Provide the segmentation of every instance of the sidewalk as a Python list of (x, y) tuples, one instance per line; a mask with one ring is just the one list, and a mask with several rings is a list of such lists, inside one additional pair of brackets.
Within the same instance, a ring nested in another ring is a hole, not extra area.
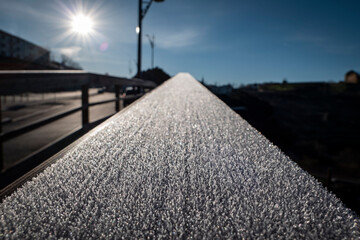
[[(9, 167), (35, 151), (81, 127), (81, 111), (75, 113), (46, 125), (3, 143), (5, 164), (5, 168)], [(8, 103), (5, 108), (6, 110), (2, 112), (3, 119), (5, 123), (2, 126), (3, 131), (6, 132), (19, 128), (32, 123), (38, 120), (66, 111), (80, 106), (81, 104), (80, 94), (75, 95), (75, 94), (64, 93), (57, 97), (56, 102), (50, 100), (55, 100), (50, 98), (46, 102), (34, 100), (29, 102), (13, 104)], [(90, 107), (90, 122), (94, 121), (111, 114), (115, 112), (115, 102), (102, 105)], [(98, 94), (95, 88), (89, 91), (90, 95), (89, 103), (90, 102), (100, 101), (115, 98), (113, 93), (108, 93)]]
[[(3, 131), (9, 131), (15, 129), (33, 122), (39, 119), (58, 113), (77, 107), (81, 105), (81, 91), (75, 91), (73, 92), (68, 92), (56, 93), (56, 98), (54, 93), (50, 93), (44, 94), (44, 98), (42, 98), (41, 94), (29, 94), (29, 101), (24, 101), (24, 97), (22, 102), (19, 96), (16, 97), (15, 102), (9, 102), (10, 97), (8, 95), (6, 103), (4, 100), (4, 96), (2, 96), (2, 117)], [(98, 94), (96, 89), (89, 89), (90, 102), (93, 101), (98, 101), (97, 99), (103, 100), (112, 98), (114, 94), (110, 93)]]
[[(2, 116), (2, 123), (5, 124), (11, 122), (15, 122), (31, 117), (38, 115), (51, 110), (54, 108), (59, 108), (67, 105), (77, 99), (81, 100), (81, 91), (74, 91), (70, 92), (50, 93), (30, 93), (21, 95), (5, 96), (1, 96)], [(96, 89), (89, 89), (89, 96), (94, 96), (98, 94)]]

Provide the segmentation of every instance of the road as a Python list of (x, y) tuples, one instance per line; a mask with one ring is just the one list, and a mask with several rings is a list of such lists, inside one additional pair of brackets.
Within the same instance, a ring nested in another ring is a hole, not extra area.
[[(7, 141), (3, 144), (4, 148), (4, 167), (7, 168), (15, 164), (23, 158), (52, 142), (60, 138), (81, 127), (81, 111), (73, 114), (49, 124), (15, 138)], [(80, 92), (73, 92), (69, 93), (57, 93), (56, 103), (54, 98), (49, 97), (44, 101), (38, 100), (34, 97), (27, 102), (20, 102), (16, 104), (18, 106), (25, 105), (27, 106), (16, 110), (8, 110), (3, 112), (3, 118), (13, 120), (10, 122), (3, 124), (3, 131), (6, 132), (26, 125), (43, 118), (72, 109), (81, 105)], [(106, 104), (90, 107), (90, 122), (94, 121), (111, 114), (115, 113), (115, 102)], [(90, 90), (90, 103), (93, 102), (106, 100), (114, 98), (114, 93), (109, 93), (97, 94), (95, 90)], [(16, 107), (10, 107), (10, 109), (16, 109)]]

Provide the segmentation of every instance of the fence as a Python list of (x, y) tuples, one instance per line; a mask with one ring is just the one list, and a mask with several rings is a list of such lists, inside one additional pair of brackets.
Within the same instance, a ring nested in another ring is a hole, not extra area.
[[(126, 102), (132, 101), (142, 96), (143, 93), (120, 98), (120, 86), (131, 86), (148, 89), (154, 88), (156, 84), (150, 81), (146, 81), (138, 79), (130, 79), (114, 77), (106, 75), (93, 74), (82, 71), (0, 71), (0, 95), (20, 94), (27, 92), (48, 92), (65, 91), (81, 89), (81, 106), (63, 112), (37, 121), (17, 129), (7, 132), (2, 132), (1, 119), (2, 119), (0, 110), (0, 188), (1, 189), (22, 176), (24, 174), (38, 165), (46, 159), (63, 148), (88, 131), (114, 114), (109, 115), (91, 123), (89, 121), (89, 107), (108, 103), (115, 102), (115, 112), (120, 111), (120, 99)], [(82, 111), (82, 127), (64, 137), (55, 143), (51, 144), (27, 157), (17, 164), (7, 169), (4, 168), (3, 143), (4, 142), (29, 132), (50, 123), (65, 117), (78, 111)], [(89, 103), (89, 87), (105, 87), (115, 93), (114, 99)], [(0, 108), (1, 110), (1, 100), (0, 102)]]

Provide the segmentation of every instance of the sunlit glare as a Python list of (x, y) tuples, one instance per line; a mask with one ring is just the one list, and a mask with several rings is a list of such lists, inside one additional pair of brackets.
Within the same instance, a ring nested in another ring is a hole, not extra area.
[(93, 22), (91, 18), (82, 14), (77, 14), (79, 15), (75, 15), (72, 20), (72, 31), (79, 34), (86, 35), (92, 32), (93, 28)]
[(62, 46), (69, 45), (69, 48), (73, 47), (86, 48), (96, 48), (102, 51), (106, 51), (109, 46), (109, 40), (102, 34), (108, 24), (106, 24), (106, 15), (109, 11), (109, 8), (104, 7), (105, 1), (96, 1), (78, 0), (76, 1), (54, 1), (59, 12), (59, 20), (54, 21), (54, 25), (58, 25), (60, 34), (55, 37), (54, 42)]

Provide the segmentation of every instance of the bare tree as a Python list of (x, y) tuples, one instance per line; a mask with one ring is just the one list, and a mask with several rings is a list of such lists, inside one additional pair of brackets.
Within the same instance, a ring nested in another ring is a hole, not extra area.
[(73, 59), (68, 56), (64, 54), (61, 54), (61, 65), (65, 67), (76, 69), (82, 69), (82, 68), (79, 63), (75, 62)]

